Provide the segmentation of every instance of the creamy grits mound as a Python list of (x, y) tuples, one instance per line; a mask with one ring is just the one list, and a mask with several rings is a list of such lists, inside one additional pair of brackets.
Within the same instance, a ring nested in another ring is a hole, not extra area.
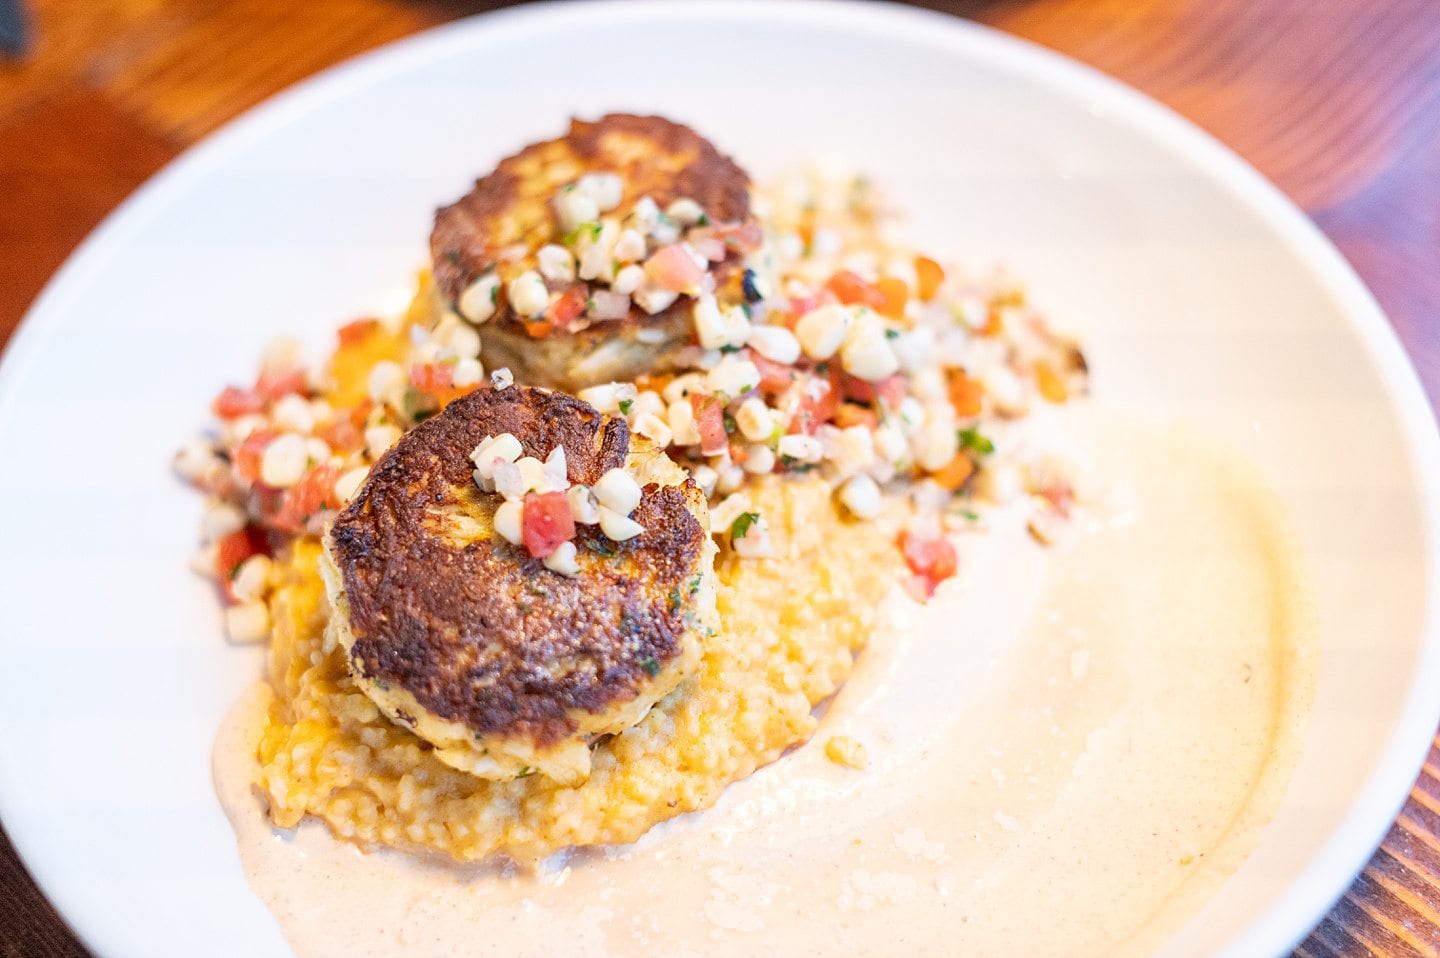
[(325, 822), (335, 836), (358, 843), (433, 851), (467, 862), (502, 854), (521, 861), (534, 860), (571, 846), (632, 842), (657, 823), (713, 804), (726, 787), (811, 737), (819, 723), (811, 710), (844, 683), (873, 625), (874, 611), (899, 570), (892, 537), (879, 523), (860, 523), (841, 517), (824, 482), (769, 477), (751, 488), (752, 501), (769, 517), (773, 556), (745, 560), (730, 554), (717, 565), (722, 630), (708, 641), (700, 670), (633, 727), (594, 746), (592, 775), (581, 785), (568, 789), (538, 774), (504, 783), (476, 778), (441, 763), (423, 740), (384, 717), (347, 674), (343, 650), (325, 639), (327, 607), (316, 563), (320, 547), (312, 537), (297, 539), (280, 568), (280, 583), (272, 595), (271, 681), (276, 694), (260, 744), (258, 781), (275, 824), (289, 829), (309, 814)]

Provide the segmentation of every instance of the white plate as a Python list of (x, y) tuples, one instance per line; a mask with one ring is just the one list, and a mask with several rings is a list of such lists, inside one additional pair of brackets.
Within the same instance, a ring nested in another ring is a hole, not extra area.
[(1340, 257), (1287, 201), (1233, 155), (1164, 109), (1094, 72), (1009, 38), (948, 18), (870, 4), (709, 3), (548, 6), (482, 17), (403, 42), (314, 79), (244, 117), (157, 177), (92, 236), (34, 307), (0, 371), (0, 643), (7, 674), (0, 706), (0, 812), (43, 889), (102, 956), (285, 955), (277, 925), (248, 889), (209, 778), (210, 741), (223, 710), (260, 669), (260, 652), (224, 646), (211, 589), (186, 571), (200, 503), (169, 476), (170, 452), (204, 423), (206, 404), (223, 381), (245, 379), (268, 338), (298, 329), (319, 346), (336, 324), (403, 293), (422, 257), (431, 212), (507, 151), (558, 131), (568, 115), (617, 108), (660, 111), (694, 124), (758, 174), (828, 151), (874, 173), (913, 215), (907, 229), (921, 246), (982, 263), (1010, 263), (1058, 321), (1086, 334), (1101, 395), (1196, 420), (1251, 454), (1290, 503), (1317, 581), (1323, 619), (1321, 679), (1305, 752), (1283, 809), (1250, 860), (1167, 952), (1276, 955), (1315, 923), (1365, 860), (1402, 802), (1440, 713), (1436, 628), (1426, 609), (1437, 592), (1435, 535), (1440, 472), (1434, 424), (1412, 371), (1375, 304)]

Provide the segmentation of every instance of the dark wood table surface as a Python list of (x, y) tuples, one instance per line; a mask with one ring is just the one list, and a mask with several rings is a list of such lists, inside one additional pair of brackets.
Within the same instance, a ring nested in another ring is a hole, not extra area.
[[(1440, 0), (932, 0), (924, 5), (992, 25), (1090, 62), (1166, 103), (1228, 143), (1296, 201), (1343, 251), (1378, 297), (1418, 368), (1432, 402), (1440, 397)], [(339, 60), (430, 26), (505, 4), (447, 0), (25, 0), (32, 26), (30, 51), (22, 59), (0, 60), (0, 344), (7, 339), (42, 286), (78, 242), (131, 191), (189, 145), (272, 93)], [(1299, 949), (1301, 955), (1440, 955), (1440, 747), (1432, 747), (1422, 775), (1387, 838), (1356, 883)], [(41, 896), (0, 832), (0, 958), (51, 958), (88, 955)]]

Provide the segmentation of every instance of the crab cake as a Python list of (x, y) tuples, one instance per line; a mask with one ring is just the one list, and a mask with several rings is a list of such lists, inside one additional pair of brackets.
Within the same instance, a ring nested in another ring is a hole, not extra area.
[(438, 211), (431, 240), (435, 286), (442, 308), (451, 308), (474, 323), (483, 323), (486, 366), (508, 365), (524, 382), (571, 391), (648, 372), (666, 372), (694, 339), (692, 313), (697, 297), (713, 293), (740, 301), (744, 252), (759, 245), (760, 229), (751, 216), (748, 174), (693, 130), (660, 117), (611, 114), (593, 122), (573, 120), (566, 136), (528, 146), (477, 181), (469, 195)]
[[(386, 454), (328, 532), (321, 567), (332, 606), (331, 635), (346, 651), (354, 679), (386, 715), (434, 745), (441, 761), (485, 779), (508, 779), (537, 772), (564, 784), (577, 784), (589, 775), (591, 741), (635, 725), (655, 703), (675, 689), (700, 661), (702, 641), (716, 628), (712, 542), (705, 498), (683, 470), (644, 440), (632, 442), (627, 425), (572, 397), (514, 385), (502, 390), (483, 389), (454, 401), (439, 415), (420, 424)], [(506, 502), (500, 493), (481, 491), (472, 452), (517, 440), (519, 451), (562, 469), (572, 493), (604, 495), (608, 484), (628, 485), (639, 499), (628, 519), (644, 529), (583, 524), (594, 515), (576, 514), (572, 561), (559, 573), (529, 551), (530, 499), (546, 493), (526, 492), (525, 545), (512, 544), (499, 514)]]

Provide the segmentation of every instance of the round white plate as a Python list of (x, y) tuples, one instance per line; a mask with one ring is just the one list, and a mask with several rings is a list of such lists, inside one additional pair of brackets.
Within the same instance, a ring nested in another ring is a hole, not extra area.
[(320, 349), (338, 323), (403, 295), (423, 257), (431, 213), (509, 150), (559, 131), (569, 114), (655, 110), (695, 125), (759, 176), (818, 154), (840, 155), (893, 190), (918, 245), (979, 264), (1004, 262), (1029, 281), (1036, 300), (1087, 338), (1098, 393), (1114, 401), (1190, 418), (1253, 456), (1290, 504), (1317, 583), (1323, 621), (1321, 677), (1305, 750), (1284, 807), (1248, 862), (1166, 953), (1277, 955), (1302, 936), (1346, 886), (1398, 811), (1440, 714), (1436, 628), (1426, 609), (1436, 595), (1437, 439), (1415, 377), (1378, 308), (1340, 257), (1287, 201), (1231, 153), (1159, 106), (1077, 64), (959, 20), (873, 4), (700, 2), (542, 6), (462, 22), (387, 48), (303, 84), (233, 124), (154, 179), (89, 239), (34, 307), (0, 369), (0, 650), (8, 673), (0, 703), (0, 813), (36, 878), (85, 940), (102, 956), (286, 955), (279, 928), (247, 887), (209, 776), (210, 742), (225, 707), (260, 673), (261, 651), (225, 646), (212, 590), (186, 570), (201, 502), (169, 474), (171, 451), (205, 423), (207, 403), (223, 382), (245, 380), (270, 337), (298, 330)]

